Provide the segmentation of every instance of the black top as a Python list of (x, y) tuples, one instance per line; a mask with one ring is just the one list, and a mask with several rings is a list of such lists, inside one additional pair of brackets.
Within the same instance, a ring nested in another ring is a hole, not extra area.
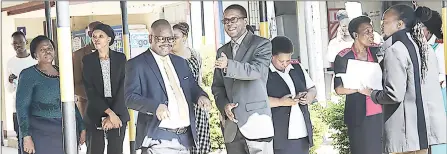
[(104, 111), (108, 108), (115, 112), (123, 123), (129, 121), (129, 116), (127, 108), (125, 104), (124, 97), (124, 88), (125, 68), (126, 58), (124, 54), (111, 50), (109, 54), (110, 62), (110, 78), (112, 93), (112, 98), (106, 98), (104, 94), (104, 84), (102, 75), (102, 71), (100, 63), (99, 55), (98, 51), (92, 53), (88, 55), (84, 56), (83, 61), (84, 70), (83, 71), (83, 79), (86, 90), (88, 101), (86, 115), (84, 118), (85, 122), (93, 124), (97, 127), (101, 126), (101, 118), (107, 116)]
[[(366, 96), (360, 93), (355, 93), (346, 95), (344, 115), (344, 121), (347, 126), (356, 126), (362, 123), (366, 115)], [(346, 73), (347, 65), (349, 59), (356, 59), (354, 51), (350, 47), (341, 51), (336, 57), (334, 63), (334, 70), (335, 74), (342, 73)], [(379, 52), (379, 47), (370, 47), (369, 49), (372, 57), (373, 57), (374, 62), (378, 62), (377, 55), (378, 50)], [(334, 89), (343, 84), (342, 79), (339, 77), (334, 77)]]
[[(285, 144), (288, 140), (288, 131), (291, 108), (292, 107), (289, 106), (285, 107), (276, 107), (271, 109), (274, 128), (274, 149), (282, 149)], [(280, 98), (286, 95), (291, 94), (290, 90), (286, 83), (282, 78), (277, 72), (273, 72), (269, 70), (269, 73), (267, 83), (267, 92), (269, 97)], [(306, 83), (304, 74), (299, 64), (291, 64), (295, 68), (290, 70), (289, 74), (293, 81), (295, 88), (296, 93), (303, 92), (307, 91)], [(299, 105), (301, 110), (303, 114), (307, 129), (308, 137), (310, 145), (311, 146), (313, 145), (312, 126), (310, 118), (310, 114), (308, 110), (308, 105)]]

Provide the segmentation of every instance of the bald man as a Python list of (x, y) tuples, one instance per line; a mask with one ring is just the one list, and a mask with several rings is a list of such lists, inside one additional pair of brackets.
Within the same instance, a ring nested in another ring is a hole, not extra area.
[[(91, 42), (84, 47), (78, 50), (73, 53), (73, 67), (74, 73), (73, 71), (74, 77), (74, 86), (76, 98), (76, 103), (83, 118), (85, 113), (87, 105), (87, 99), (83, 82), (82, 73), (83, 71), (82, 60), (84, 56), (89, 54), (95, 51), (94, 49), (95, 49), (92, 43)], [(87, 28), (88, 28), (88, 36), (91, 37), (92, 32), (93, 28), (99, 24), (101, 24), (101, 22), (97, 21), (90, 23)]]
[(192, 148), (197, 142), (194, 108), (193, 108), (196, 103), (202, 108), (208, 110), (211, 106), (208, 96), (202, 89), (195, 80), (189, 68), (186, 60), (178, 56), (169, 54), (172, 50), (173, 43), (175, 39), (169, 22), (163, 19), (159, 19), (151, 25), (151, 32), (149, 38), (151, 45), (147, 51), (132, 59), (126, 63), (125, 94), (125, 100), (128, 108), (139, 111), (137, 123), (136, 145), (137, 149), (142, 149), (142, 154), (163, 154), (168, 153), (185, 154), (189, 154)]

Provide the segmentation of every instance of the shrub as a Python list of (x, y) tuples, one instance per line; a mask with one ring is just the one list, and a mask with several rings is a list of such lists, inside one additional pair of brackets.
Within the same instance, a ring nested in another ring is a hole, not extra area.
[(310, 150), (310, 154), (317, 154), (316, 151), (320, 146), (323, 142), (323, 137), (326, 132), (327, 132), (328, 128), (327, 124), (324, 122), (321, 115), (323, 114), (324, 110), (323, 106), (317, 103), (314, 104), (309, 106), (309, 109), (311, 120), (313, 127), (313, 141), (314, 145)]
[(339, 154), (350, 154), (348, 133), (346, 125), (344, 123), (344, 104), (345, 98), (343, 97), (338, 101), (340, 102), (328, 102), (327, 106), (324, 110), (323, 114), (320, 116), (323, 116), (323, 121), (327, 123), (329, 126), (329, 128), (336, 130), (331, 136), (333, 140), (332, 146), (333, 145), (339, 152)]

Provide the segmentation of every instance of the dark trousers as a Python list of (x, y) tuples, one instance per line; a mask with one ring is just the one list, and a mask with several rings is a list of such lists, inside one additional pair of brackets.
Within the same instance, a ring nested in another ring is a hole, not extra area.
[(99, 130), (95, 128), (91, 127), (87, 127), (87, 141), (88, 139), (87, 148), (87, 154), (100, 154), (104, 153), (105, 145), (105, 134), (108, 142), (107, 145), (107, 154), (122, 154), (123, 152), (123, 142), (125, 137), (126, 127), (126, 123), (123, 123), (123, 126), (119, 129), (114, 129), (110, 130), (105, 133), (104, 132), (103, 130)]
[(22, 141), (19, 136), (21, 136), (18, 134), (20, 134), (18, 122), (17, 115), (16, 113), (13, 113), (13, 120), (14, 130), (16, 133), (18, 149), (18, 154), (21, 154), (22, 152), (22, 145), (23, 147)]

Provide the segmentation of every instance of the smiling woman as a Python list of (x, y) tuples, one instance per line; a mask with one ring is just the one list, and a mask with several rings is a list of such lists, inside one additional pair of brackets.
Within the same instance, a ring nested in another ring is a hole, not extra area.
[[(35, 37), (31, 42), (30, 47), (31, 56), (38, 61), (38, 64), (25, 69), (20, 73), (16, 96), (17, 115), (18, 119), (20, 134), (19, 139), (23, 139), (23, 150), (28, 153), (43, 154), (57, 154), (64, 153), (63, 147), (61, 102), (60, 93), (60, 89), (59, 70), (57, 66), (52, 65), (55, 53), (53, 41), (43, 35)], [(76, 119), (79, 138), (81, 145), (85, 140), (85, 133), (81, 116), (76, 107)]]

